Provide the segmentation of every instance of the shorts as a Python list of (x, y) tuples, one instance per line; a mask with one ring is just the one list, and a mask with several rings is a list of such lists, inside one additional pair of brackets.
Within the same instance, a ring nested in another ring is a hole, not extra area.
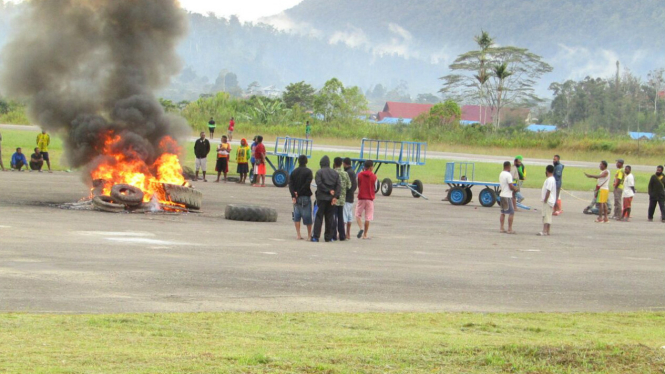
[(228, 158), (226, 157), (221, 157), (217, 159), (216, 166), (215, 170), (218, 172), (228, 173)]
[(312, 225), (312, 207), (311, 198), (308, 196), (297, 197), (296, 204), (294, 204), (293, 217), (293, 222), (300, 222), (302, 219), (302, 223), (306, 225)]
[(597, 203), (602, 204), (604, 204), (608, 202), (609, 192), (609, 190), (607, 189), (600, 189), (598, 192)]
[(501, 213), (504, 214), (509, 215), (513, 215), (514, 213), (514, 208), (512, 200), (512, 198), (507, 198), (501, 197), (500, 199)]
[(350, 203), (346, 202), (344, 206), (344, 222), (346, 223), (350, 223), (354, 221), (354, 217), (353, 210), (354, 203)]
[(43, 155), (43, 160), (45, 161), (49, 161), (50, 163), (49, 153), (47, 152), (41, 152), (42, 157)]
[(214, 133), (214, 132), (216, 128), (214, 127), (209, 127), (209, 132)]
[(358, 200), (356, 208), (356, 218), (363, 218), (363, 211), (365, 214), (365, 221), (369, 222), (373, 221), (374, 207), (374, 201), (370, 200)]
[(266, 165), (264, 164), (257, 164), (255, 167), (254, 174), (259, 175), (266, 175)]
[(198, 173), (199, 169), (202, 169), (203, 173), (207, 171), (207, 158), (200, 158), (202, 159), (196, 158), (195, 164), (195, 168)]
[(552, 224), (553, 209), (552, 205), (551, 207), (548, 203), (543, 203), (542, 214), (543, 225), (544, 224)]
[(234, 130), (233, 132), (233, 130), (229, 130), (227, 133), (228, 138), (231, 138), (233, 135)]
[(632, 203), (633, 197), (624, 197), (623, 200), (623, 210), (632, 208)]
[(245, 174), (249, 173), (249, 168), (248, 163), (241, 163), (237, 164), (237, 173), (240, 174)]

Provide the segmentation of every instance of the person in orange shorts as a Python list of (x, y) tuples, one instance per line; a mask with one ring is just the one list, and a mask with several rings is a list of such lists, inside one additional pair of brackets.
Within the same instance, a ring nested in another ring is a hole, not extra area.
[(589, 178), (597, 179), (596, 189), (598, 192), (597, 202), (599, 206), (599, 218), (594, 222), (599, 223), (605, 223), (609, 222), (608, 215), (608, 209), (607, 204), (609, 196), (609, 187), (610, 175), (609, 170), (607, 170), (608, 165), (607, 161), (602, 160), (599, 166), (601, 173), (598, 175), (591, 175), (587, 173), (583, 173)]
[[(255, 162), (256, 164), (255, 168), (256, 182), (253, 186), (256, 187), (265, 187), (266, 163), (266, 150), (263, 144), (263, 137), (259, 135), (256, 140), (257, 144), (254, 151)], [(259, 186), (259, 180), (261, 181)]]

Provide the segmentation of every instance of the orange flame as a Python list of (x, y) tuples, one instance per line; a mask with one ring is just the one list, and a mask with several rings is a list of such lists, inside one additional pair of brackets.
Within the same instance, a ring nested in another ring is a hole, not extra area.
[(166, 201), (161, 183), (183, 185), (185, 180), (182, 174), (182, 168), (177, 154), (180, 149), (176, 142), (171, 138), (167, 136), (163, 138), (158, 147), (162, 154), (153, 164), (148, 165), (133, 148), (120, 149), (119, 144), (122, 140), (120, 136), (109, 133), (106, 137), (102, 151), (103, 161), (90, 173), (93, 180), (105, 180), (102, 190), (102, 194), (109, 195), (114, 184), (126, 184), (134, 186), (144, 191), (144, 202), (148, 202), (155, 196), (160, 202), (176, 206), (173, 202)]

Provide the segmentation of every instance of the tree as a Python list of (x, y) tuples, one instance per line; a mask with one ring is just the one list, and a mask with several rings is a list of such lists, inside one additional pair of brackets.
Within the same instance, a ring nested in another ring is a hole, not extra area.
[[(462, 101), (480, 101), (481, 105), (486, 101), (497, 114), (506, 106), (530, 106), (543, 101), (535, 93), (534, 86), (542, 75), (552, 71), (552, 67), (541, 59), (541, 57), (525, 49), (512, 46), (501, 46), (497, 47), (492, 44), (493, 39), (483, 32), (476, 40), (481, 49), (463, 53), (449, 66), (453, 73), (441, 78), (444, 82), (443, 88), (439, 91), (448, 97)], [(495, 115), (494, 125), (499, 128), (501, 121), (500, 115)]]
[(324, 117), (324, 121), (329, 122), (336, 120), (342, 120), (351, 119), (359, 115), (368, 110), (367, 101), (360, 88), (356, 86), (347, 88), (336, 78), (332, 78), (324, 84), (324, 87), (319, 91), (314, 100), (314, 111)]
[(283, 100), (288, 108), (293, 108), (297, 103), (301, 107), (307, 109), (311, 109), (314, 101), (314, 95), (316, 91), (312, 86), (308, 84), (303, 81), (295, 83), (292, 83), (287, 86), (283, 95)]
[(461, 109), (459, 105), (454, 101), (449, 99), (442, 103), (437, 104), (433, 106), (430, 110), (429, 114), (431, 118), (436, 120), (436, 123), (442, 126), (449, 125), (461, 119)]
[(651, 89), (653, 94), (654, 108), (654, 114), (657, 115), (658, 113), (658, 102), (661, 98), (660, 94), (665, 86), (665, 68), (660, 68), (649, 72), (647, 76), (648, 80), (648, 85)]
[(441, 102), (441, 99), (437, 96), (433, 94), (429, 93), (425, 93), (427, 94), (418, 94), (417, 99), (416, 97), (416, 102), (422, 104), (436, 104)]

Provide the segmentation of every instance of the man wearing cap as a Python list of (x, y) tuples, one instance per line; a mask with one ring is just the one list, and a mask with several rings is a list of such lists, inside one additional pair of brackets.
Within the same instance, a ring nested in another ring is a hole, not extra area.
[(614, 188), (614, 215), (613, 219), (617, 220), (621, 220), (623, 212), (622, 207), (622, 197), (625, 177), (625, 173), (623, 169), (624, 161), (623, 159), (617, 159), (616, 162), (616, 166), (618, 170), (616, 171), (614, 180), (613, 184)]

